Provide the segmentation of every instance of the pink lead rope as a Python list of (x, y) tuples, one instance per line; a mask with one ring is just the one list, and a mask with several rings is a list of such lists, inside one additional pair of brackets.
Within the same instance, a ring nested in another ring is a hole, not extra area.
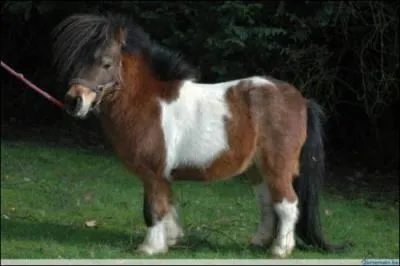
[(64, 106), (64, 104), (50, 95), (46, 92), (39, 88), (31, 82), (24, 77), (24, 75), (15, 71), (10, 67), (2, 61), (1, 62), (1, 66), (7, 70), (7, 71), (21, 80), (25, 83), (31, 88), (58, 106), (58, 107), (63, 108)]

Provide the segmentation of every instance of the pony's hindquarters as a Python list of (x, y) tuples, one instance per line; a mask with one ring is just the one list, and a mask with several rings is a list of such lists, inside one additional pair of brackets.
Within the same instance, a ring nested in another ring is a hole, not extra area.
[[(333, 245), (326, 242), (323, 237), (319, 214), (319, 200), (324, 169), (324, 150), (321, 121), (322, 111), (320, 106), (312, 100), (304, 100), (304, 105), (287, 105), (273, 106), (277, 102), (282, 103), (282, 96), (272, 95), (264, 101), (270, 103), (267, 108), (270, 112), (265, 114), (261, 125), (263, 129), (257, 151), (257, 164), (259, 165), (260, 173), (264, 178), (253, 179), (252, 184), (261, 208), (261, 221), (256, 235), (251, 240), (252, 244), (262, 245), (271, 241), (272, 229), (271, 222), (272, 216), (277, 218), (276, 230), (271, 249), (272, 253), (280, 257), (285, 257), (292, 253), (295, 246), (295, 236), (297, 235), (305, 245), (324, 251), (340, 251), (347, 245)], [(281, 108), (281, 111), (276, 110), (274, 115), (271, 108)], [(271, 216), (267, 221), (266, 217), (266, 209)], [(286, 97), (286, 103), (290, 102)]]
[[(254, 89), (251, 94), (253, 113), (258, 125), (259, 133), (255, 162), (259, 169), (263, 181), (253, 185), (261, 210), (261, 219), (258, 231), (251, 241), (254, 244), (262, 245), (273, 240), (271, 250), (274, 255), (281, 257), (287, 257), (295, 247), (295, 228), (298, 217), (298, 198), (292, 184), (294, 176), (298, 174), (300, 153), (301, 149), (306, 137), (307, 110), (305, 101), (301, 94), (294, 88), (286, 83), (275, 81)], [(273, 220), (274, 213), (277, 218), (276, 234), (272, 240)]]

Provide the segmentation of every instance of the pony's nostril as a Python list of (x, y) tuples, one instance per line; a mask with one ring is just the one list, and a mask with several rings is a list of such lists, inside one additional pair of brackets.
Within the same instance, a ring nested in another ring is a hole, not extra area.
[(73, 114), (79, 111), (81, 107), (82, 103), (82, 98), (78, 96), (79, 97), (72, 97), (68, 95), (65, 98), (65, 104), (67, 112)]
[(71, 110), (73, 105), (74, 105), (75, 98), (72, 97), (68, 95), (66, 95), (64, 100), (66, 109), (68, 110), (66, 111), (70, 111)]
[(77, 111), (81, 109), (82, 103), (82, 97), (78, 97), (80, 96), (76, 97), (76, 104), (75, 111)]

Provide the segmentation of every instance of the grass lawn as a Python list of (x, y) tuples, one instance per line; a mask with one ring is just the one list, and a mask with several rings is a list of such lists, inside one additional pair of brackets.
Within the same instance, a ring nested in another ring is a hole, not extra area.
[[(26, 258), (47, 259), (126, 259), (149, 258), (135, 253), (135, 248), (143, 240), (146, 230), (142, 215), (142, 187), (138, 180), (128, 173), (115, 157), (80, 149), (49, 147), (37, 144), (24, 142), (8, 142), (2, 141), (1, 147), (1, 259), (22, 259)], [(249, 184), (236, 180), (211, 183), (184, 182), (173, 184), (175, 195), (180, 204), (180, 213), (186, 236), (182, 242), (167, 254), (151, 257), (161, 259), (171, 258), (178, 259), (256, 259), (271, 258), (266, 250), (250, 248), (247, 243), (249, 237), (255, 232), (258, 221), (258, 207)], [(333, 242), (353, 241), (355, 246), (351, 251), (341, 254), (323, 254), (316, 252), (295, 250), (290, 258), (311, 259), (331, 259), (399, 258), (399, 217), (398, 206), (380, 203), (368, 204), (361, 198), (347, 200), (335, 193), (325, 193), (321, 204), (322, 221), (327, 238)], [(95, 220), (97, 226), (87, 227), (85, 223)]]

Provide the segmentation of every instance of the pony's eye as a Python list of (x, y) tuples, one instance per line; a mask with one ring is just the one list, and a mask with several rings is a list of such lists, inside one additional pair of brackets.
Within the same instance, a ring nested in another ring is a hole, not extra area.
[(103, 65), (104, 69), (109, 69), (111, 66), (111, 64), (105, 64)]

